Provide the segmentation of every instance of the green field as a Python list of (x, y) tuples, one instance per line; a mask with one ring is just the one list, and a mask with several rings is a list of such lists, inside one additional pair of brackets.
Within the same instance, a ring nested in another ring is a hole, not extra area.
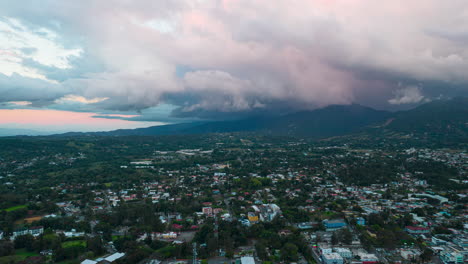
[(65, 248), (71, 247), (78, 246), (86, 247), (86, 241), (82, 240), (77, 240), (73, 241), (67, 241), (62, 243), (62, 247)]
[(34, 252), (27, 251), (26, 249), (20, 249), (15, 251), (15, 255), (27, 257), (32, 256), (39, 256), (39, 254)]
[(18, 255), (11, 255), (13, 256), (8, 256), (0, 257), (0, 264), (4, 264), (15, 263), (23, 260), (27, 258), (26, 257)]
[(0, 264), (15, 263), (24, 260), (29, 257), (34, 256), (39, 256), (39, 254), (32, 252), (26, 251), (25, 249), (15, 250), (15, 255), (0, 257)]
[(112, 235), (111, 238), (112, 236), (112, 241), (115, 241), (119, 239), (124, 237), (125, 236)]
[(9, 212), (17, 210), (24, 208), (27, 208), (27, 205), (17, 205), (19, 206), (15, 206), (8, 208), (2, 210)]

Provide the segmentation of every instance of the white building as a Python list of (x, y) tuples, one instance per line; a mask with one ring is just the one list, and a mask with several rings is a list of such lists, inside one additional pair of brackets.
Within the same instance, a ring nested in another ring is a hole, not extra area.
[(44, 233), (44, 228), (41, 226), (37, 226), (35, 227), (31, 227), (30, 229), (24, 228), (14, 231), (12, 236), (10, 238), (14, 240), (16, 237), (29, 234), (35, 237), (39, 236)]
[(16, 237), (29, 234), (29, 230), (25, 228), (21, 228), (23, 229), (20, 229), (13, 231), (13, 234), (11, 238), (14, 240)]
[(417, 250), (411, 249), (407, 250), (401, 250), (400, 255), (406, 260), (410, 260), (417, 259), (421, 254), (421, 252)]
[(165, 233), (153, 232), (151, 236), (153, 240), (158, 239), (176, 239), (178, 235), (176, 232), (169, 232)]
[(264, 204), (258, 207), (256, 206), (252, 206), (252, 207), (257, 213), (257, 209), (260, 212), (259, 217), (261, 222), (269, 222), (273, 220), (276, 216), (281, 214), (281, 211), (279, 206), (275, 204)]
[(41, 226), (37, 226), (35, 227), (31, 227), (29, 230), (29, 234), (31, 234), (31, 235), (36, 237), (42, 234), (43, 234), (44, 230), (45, 229)]
[(104, 260), (109, 262), (111, 263), (125, 256), (125, 253), (122, 253), (119, 252), (115, 253), (105, 258), (104, 259)]
[(343, 264), (344, 262), (343, 258), (337, 253), (330, 253), (328, 254), (324, 254), (322, 255), (322, 259), (324, 264)]
[(79, 264), (96, 264), (97, 262), (93, 260), (89, 260), (87, 259), (83, 261)]
[(342, 258), (352, 258), (353, 255), (352, 254), (351, 250), (347, 248), (335, 248), (334, 251), (339, 254)]
[(359, 252), (358, 255), (359, 256), (361, 261), (364, 262), (378, 262), (379, 260), (375, 254), (370, 254), (363, 252)]
[(129, 163), (132, 165), (152, 165), (152, 161), (134, 161)]
[(74, 229), (70, 230), (72, 231), (67, 231), (62, 233), (68, 238), (81, 237), (85, 236), (85, 233), (83, 232), (78, 232)]
[(91, 260), (87, 259), (81, 262), (81, 264), (89, 264), (108, 263), (113, 263), (117, 260), (125, 256), (125, 253), (122, 253), (118, 252), (103, 258), (99, 258), (95, 260)]
[(2, 240), (4, 238), (3, 233), (4, 232), (0, 231), (0, 240)]
[(321, 254), (328, 254), (332, 253), (332, 247), (328, 244), (324, 243), (320, 243), (318, 244), (319, 248)]

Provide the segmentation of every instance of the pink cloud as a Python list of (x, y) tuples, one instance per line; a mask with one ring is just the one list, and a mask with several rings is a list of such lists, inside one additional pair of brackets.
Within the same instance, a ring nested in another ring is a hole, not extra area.
[[(262, 0), (146, 1), (131, 1), (117, 0), (112, 2), (83, 0), (79, 1), (53, 2), (52, 6), (47, 6), (47, 17), (56, 17), (66, 21), (73, 36), (83, 36), (87, 56), (99, 61), (104, 70), (81, 75), (78, 79), (67, 80), (63, 85), (78, 97), (72, 99), (82, 102), (92, 102), (85, 98), (110, 98), (95, 106), (115, 110), (140, 110), (166, 103), (197, 110), (243, 111), (256, 106), (275, 106), (277, 102), (286, 101), (301, 106), (314, 107), (337, 103), (372, 102), (388, 103), (398, 88), (398, 82), (409, 80), (414, 83), (435, 81), (457, 83), (467, 83), (468, 54), (466, 25), (468, 21), (466, 0), (441, 1), (437, 0), (391, 1), (359, 0), (286, 0), (272, 1)], [(191, 98), (166, 99), (175, 94), (182, 98), (187, 93)], [(29, 98), (15, 98), (10, 101), (29, 100)], [(177, 72), (179, 68), (186, 68), (188, 72)]]
[[(159, 125), (162, 123), (150, 122), (136, 122), (124, 120), (93, 117), (99, 114), (93, 113), (74, 112), (68, 111), (48, 110), (26, 109), (0, 109), (0, 126), (8, 126), (14, 124), (23, 127), (43, 127), (44, 129), (57, 130), (83, 130), (87, 131), (94, 130), (110, 130), (120, 128), (126, 128), (147, 127), (153, 125)], [(111, 116), (133, 117), (133, 115), (108, 115)]]

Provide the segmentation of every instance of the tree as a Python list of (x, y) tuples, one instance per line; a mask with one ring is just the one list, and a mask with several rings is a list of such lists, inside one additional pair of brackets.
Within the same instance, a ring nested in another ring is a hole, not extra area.
[(423, 252), (420, 256), (420, 257), (423, 262), (427, 262), (431, 260), (433, 255), (433, 253), (430, 249), (426, 248), (425, 248)]
[(207, 244), (207, 250), (210, 254), (216, 251), (218, 247), (218, 240), (214, 236), (210, 234), (208, 237), (206, 244)]
[(331, 240), (331, 242), (334, 246), (335, 245), (338, 243), (338, 237), (336, 233), (337, 232), (333, 232)]
[(32, 250), (33, 246), (34, 238), (32, 235), (28, 234), (27, 235), (23, 235), (16, 237), (14, 241), (14, 245), (16, 249), (25, 248), (29, 250)]
[(256, 251), (260, 259), (265, 260), (269, 259), (268, 258), (268, 255), (266, 247), (264, 243), (262, 242), (257, 242), (255, 246)]
[(96, 255), (101, 255), (104, 251), (104, 249), (102, 245), (103, 243), (100, 237), (99, 236), (95, 236), (87, 239), (87, 249), (91, 251)]
[(295, 244), (291, 243), (285, 243), (285, 244), (281, 249), (281, 257), (283, 260), (290, 261), (297, 261), (298, 259), (298, 257), (297, 252), (298, 254), (298, 248)]
[(8, 241), (1, 241), (0, 239), (0, 256), (7, 256), (13, 254), (14, 250), (14, 246), (12, 242)]
[(347, 244), (351, 244), (352, 242), (352, 233), (348, 230), (350, 229), (345, 228), (341, 230), (340, 231), (340, 239), (343, 243)]

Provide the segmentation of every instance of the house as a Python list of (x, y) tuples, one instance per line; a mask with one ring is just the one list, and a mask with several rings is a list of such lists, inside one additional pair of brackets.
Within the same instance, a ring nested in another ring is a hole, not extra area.
[(213, 210), (212, 207), (203, 207), (202, 210), (203, 214), (206, 215), (211, 216), (213, 214)]
[(214, 208), (213, 210), (213, 214), (216, 215), (223, 212), (223, 209), (221, 208)]
[(257, 216), (254, 212), (248, 212), (248, 220), (253, 223), (257, 223), (259, 220), (258, 214)]
[(203, 202), (202, 205), (206, 207), (211, 207), (212, 206), (212, 202)]
[(278, 230), (278, 235), (283, 236), (287, 236), (292, 234), (292, 231), (288, 229), (283, 229), (279, 231)]
[(177, 229), (179, 230), (183, 228), (183, 226), (178, 224), (174, 224), (173, 223), (172, 228)]

